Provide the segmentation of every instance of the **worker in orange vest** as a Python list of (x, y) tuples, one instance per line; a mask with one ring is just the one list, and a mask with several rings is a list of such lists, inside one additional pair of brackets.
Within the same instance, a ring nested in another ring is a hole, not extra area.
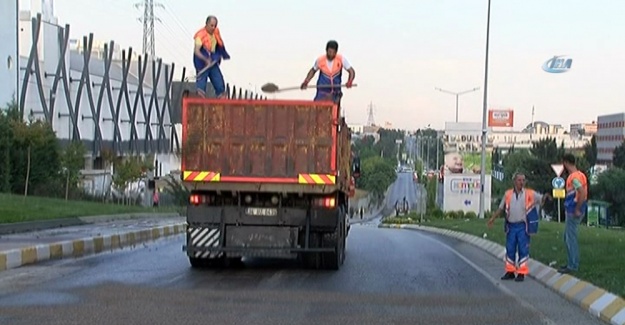
[(340, 102), (342, 95), (341, 87), (342, 77), (342, 71), (346, 70), (349, 75), (346, 87), (351, 89), (355, 75), (355, 71), (349, 62), (345, 57), (338, 53), (338, 43), (333, 40), (326, 43), (326, 53), (318, 58), (314, 63), (301, 85), (302, 90), (307, 88), (309, 83), (317, 72), (320, 71), (319, 77), (317, 82), (317, 86), (326, 86), (324, 87), (318, 87), (314, 101), (332, 101), (340, 106)]
[(206, 25), (196, 32), (194, 36), (194, 43), (195, 43), (193, 60), (196, 71), (196, 86), (198, 95), (205, 97), (209, 78), (218, 99), (227, 97), (224, 78), (220, 69), (220, 65), (221, 61), (231, 59), (225, 47), (219, 28), (217, 28), (218, 21), (216, 17), (211, 15), (206, 20)]
[[(528, 261), (529, 263), (529, 254), (530, 236), (537, 233), (539, 220), (538, 205), (542, 206), (547, 198), (551, 198), (549, 194), (543, 195), (531, 189), (525, 187), (525, 175), (521, 173), (516, 173), (513, 178), (514, 180), (514, 187), (506, 191), (499, 207), (488, 221), (487, 226), (491, 228), (495, 220), (502, 212), (505, 212), (504, 230), (506, 233), (506, 243), (505, 274), (500, 278), (503, 280), (510, 280), (514, 279), (518, 282), (523, 281), (525, 277), (529, 272)], [(518, 254), (518, 264), (516, 263), (517, 252)]]

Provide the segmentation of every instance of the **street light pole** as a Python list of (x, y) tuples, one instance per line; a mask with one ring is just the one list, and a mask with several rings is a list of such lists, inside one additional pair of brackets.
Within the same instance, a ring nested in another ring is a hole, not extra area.
[(476, 91), (480, 89), (479, 87), (476, 87), (472, 89), (460, 92), (454, 92), (442, 89), (438, 87), (434, 89), (437, 90), (441, 92), (453, 95), (456, 97), (455, 117), (455, 122), (458, 123), (459, 117), (458, 118), (459, 110), (458, 112), (459, 104), (459, 96)]
[(489, 52), (490, 17), (491, 0), (488, 0), (487, 21), (486, 39), (485, 60), (485, 69), (484, 88), (483, 101), (482, 124), (481, 153), (480, 191), (479, 206), (479, 218), (483, 220), (485, 211), (485, 189), (486, 167), (486, 152), (487, 130), (487, 104), (488, 74)]

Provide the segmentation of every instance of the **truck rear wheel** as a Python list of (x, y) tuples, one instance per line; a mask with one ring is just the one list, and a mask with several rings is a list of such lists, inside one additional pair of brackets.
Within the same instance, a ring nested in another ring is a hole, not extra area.
[(342, 221), (339, 227), (338, 226), (335, 232), (323, 234), (322, 241), (322, 247), (333, 247), (335, 251), (326, 253), (321, 253), (321, 265), (323, 269), (336, 270), (340, 269), (344, 262), (345, 256), (345, 228)]
[[(321, 265), (321, 258), (320, 253), (315, 253), (303, 252), (305, 253), (300, 253), (300, 257), (305, 268), (310, 269), (319, 269)], [(321, 247), (320, 238), (322, 234), (310, 232), (309, 247), (312, 248), (317, 248)], [(301, 247), (304, 247), (304, 243), (302, 239)]]

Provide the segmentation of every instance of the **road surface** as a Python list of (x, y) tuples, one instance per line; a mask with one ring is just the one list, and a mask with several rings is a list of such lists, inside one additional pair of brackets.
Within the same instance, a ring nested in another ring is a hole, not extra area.
[(413, 173), (411, 172), (409, 173), (398, 173), (396, 182), (392, 186), (388, 192), (388, 197), (386, 201), (388, 211), (392, 211), (393, 215), (395, 212), (395, 206), (396, 202), (402, 203), (404, 196), (409, 204), (412, 211), (417, 203), (417, 184), (413, 180)]
[[(211, 270), (192, 270), (181, 248), (183, 237), (178, 236), (126, 250), (74, 260), (57, 261), (0, 273), (0, 324), (201, 324), (205, 325), (220, 324), (412, 324), (499, 324), (503, 325), (530, 324), (548, 324), (585, 325), (602, 324), (586, 313), (530, 279), (522, 283), (501, 283), (498, 279), (503, 269), (503, 263), (467, 244), (429, 234), (414, 231), (376, 228), (374, 222), (353, 226), (348, 239), (346, 264), (339, 272), (303, 270), (295, 263), (272, 260), (250, 260), (238, 268)], [(397, 197), (403, 197), (402, 189), (411, 189), (411, 178), (400, 177), (390, 194)]]

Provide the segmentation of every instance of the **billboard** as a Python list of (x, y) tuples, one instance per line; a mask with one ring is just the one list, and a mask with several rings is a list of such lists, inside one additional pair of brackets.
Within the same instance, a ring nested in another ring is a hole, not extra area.
[[(444, 176), (452, 174), (480, 174), (481, 170), (481, 123), (464, 123), (447, 123), (443, 139), (444, 163), (442, 172)], [(492, 169), (491, 154), (487, 151), (486, 160), (486, 172), (490, 175)], [(492, 148), (492, 144), (487, 142), (487, 148)]]
[(513, 110), (509, 109), (505, 110), (498, 110), (492, 109), (488, 111), (488, 127), (513, 127), (513, 123), (514, 115)]
[[(453, 174), (445, 176), (443, 186), (444, 186), (443, 201), (443, 211), (464, 211), (465, 213), (471, 211), (477, 214), (479, 213), (480, 183), (480, 174)], [(484, 189), (485, 205), (485, 211), (489, 211), (491, 204), (491, 176), (487, 175), (485, 179)]]

